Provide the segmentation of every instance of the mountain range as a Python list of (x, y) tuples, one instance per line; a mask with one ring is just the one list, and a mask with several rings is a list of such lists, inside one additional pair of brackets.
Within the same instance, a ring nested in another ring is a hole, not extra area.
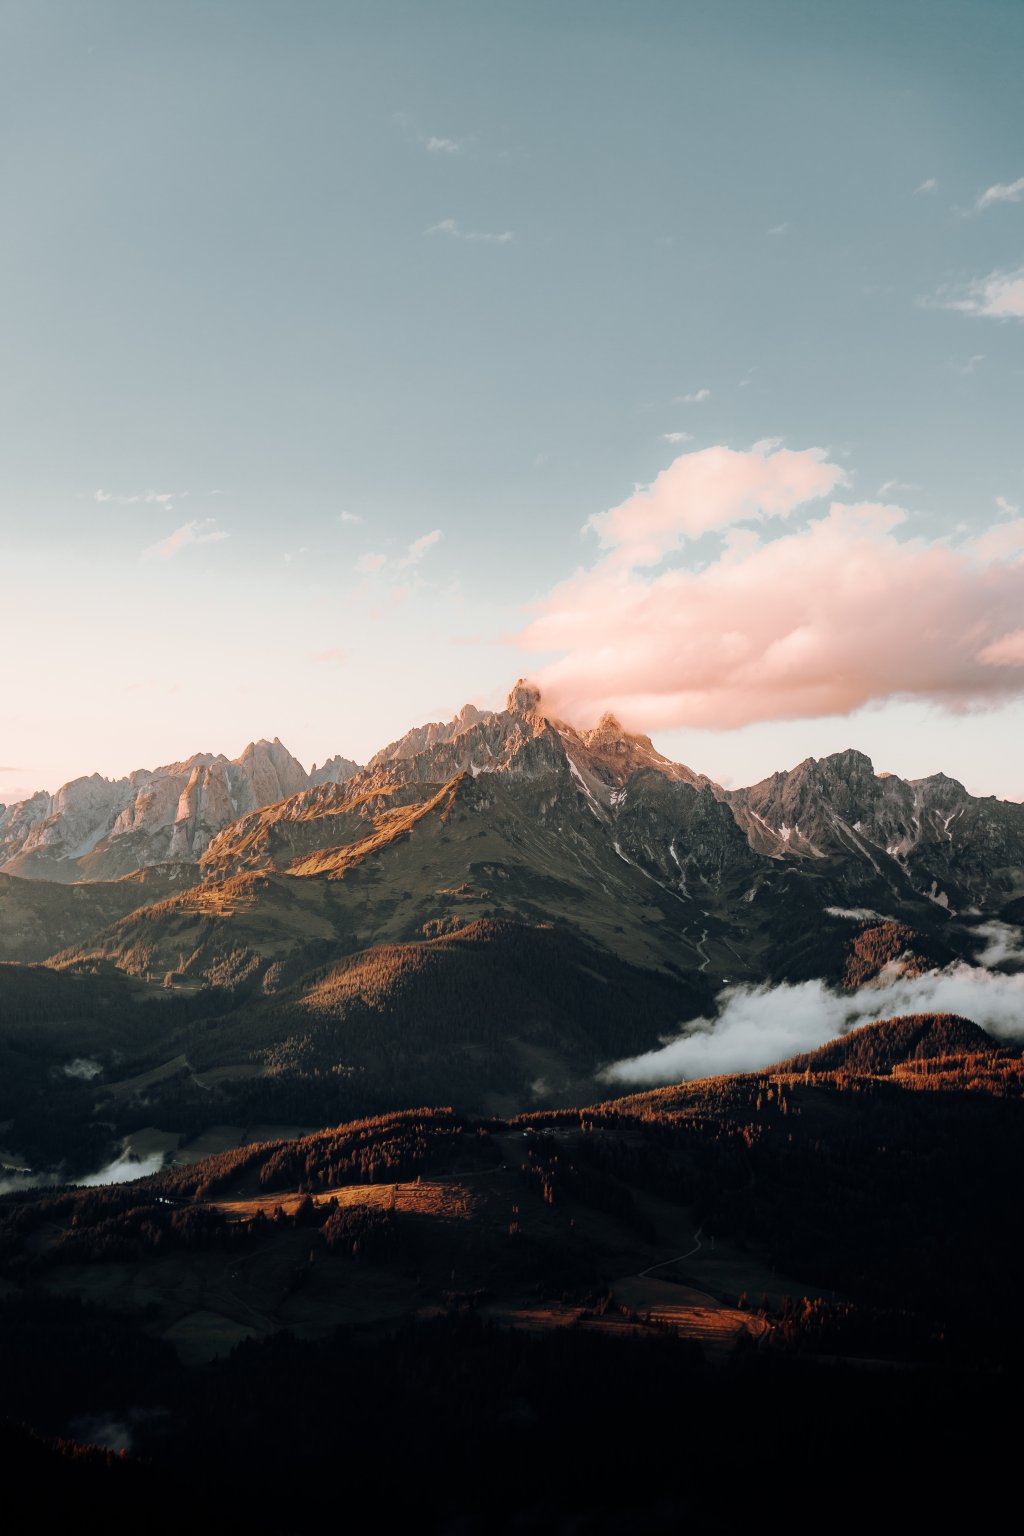
[[(870, 1019), (881, 987), (965, 960), (1019, 973), (1013, 938), (1024, 916), (1024, 806), (973, 797), (948, 777), (903, 782), (850, 750), (733, 791), (664, 756), (608, 715), (589, 731), (549, 717), (535, 688), (517, 683), (505, 707), (415, 728), (360, 766), (340, 758), (308, 774), (279, 742), (254, 744), (235, 762), (205, 756), (114, 783), (89, 778), (4, 811), (0, 902), (0, 1469), (60, 1490), (62, 1517), (123, 1494), (133, 1524), (178, 1531), (199, 1507), (255, 1532), (322, 1529), (343, 1448), (350, 1503), (380, 1498), (401, 1447), (406, 1522), (441, 1535), (494, 1528), (493, 1489), (508, 1486), (509, 1530), (715, 1530), (740, 1456), (756, 1519), (781, 1467), (800, 1464), (822, 1479), (815, 1509), (849, 1484), (850, 1446), (870, 1423), (888, 1486), (929, 1459), (950, 1422), (969, 1426), (953, 1457), (974, 1494), (1022, 1354), (1016, 1295), (1024, 1263), (1014, 1209), (1023, 1130), (1021, 1043), (959, 1012), (913, 1012), (847, 1032), (846, 1001)], [(763, 1048), (754, 1069), (609, 1097), (624, 1060), (726, 1032), (732, 1001), (823, 1013), (837, 1025)], [(577, 1456), (556, 1454), (567, 1426), (598, 1454), (582, 1525)], [(986, 977), (1012, 1005), (1021, 975)], [(101, 1461), (81, 1441), (136, 1452)], [(972, 998), (977, 970), (950, 968)], [(690, 1489), (707, 1490), (697, 1521)], [(1008, 1427), (997, 1455), (1011, 1465)]]
[(450, 723), (419, 726), (378, 752), (364, 768), (341, 756), (308, 773), (279, 741), (254, 743), (235, 761), (204, 755), (111, 782), (94, 775), (0, 811), (2, 882), (0, 958), (102, 957), (133, 974), (190, 985), (245, 976), (273, 988), (309, 963), (376, 943), (428, 940), (483, 919), (556, 923), (628, 963), (711, 982), (823, 974), (837, 963), (831, 938), (857, 914), (901, 921), (938, 936), (952, 953), (974, 954), (982, 920), (1016, 921), (1024, 910), (1024, 806), (975, 796), (942, 773), (914, 782), (875, 772), (868, 757), (853, 750), (802, 763), (748, 788), (730, 790), (658, 753), (648, 738), (626, 732), (610, 714), (590, 731), (547, 717), (537, 690), (520, 681), (501, 712), (466, 706)]
[(71, 781), (52, 794), (42, 791), (12, 806), (0, 805), (0, 873), (64, 882), (114, 879), (163, 862), (194, 862), (219, 831), (242, 814), (326, 782), (342, 782), (356, 771), (358, 765), (336, 756), (308, 773), (277, 739), (250, 743), (237, 759), (201, 754), (152, 770), (139, 769), (113, 782), (95, 774)]
[[(416, 727), (361, 767), (341, 757), (308, 774), (280, 743), (257, 742), (235, 761), (205, 756), (114, 782), (88, 778), (4, 811), (0, 825), (6, 859), (0, 877), (0, 1118), (16, 1117), (7, 1142), (32, 1164), (88, 1156), (141, 1127), (258, 1122), (320, 1124), (429, 1102), (491, 1114), (592, 1099), (608, 1063), (656, 1050), (692, 1019), (714, 1017), (723, 987), (820, 980), (842, 990), (979, 957), (1024, 914), (1024, 806), (975, 797), (942, 774), (912, 782), (879, 773), (854, 750), (807, 762), (746, 789), (730, 790), (664, 755), (607, 715), (590, 731), (550, 718), (535, 687), (519, 681), (499, 712), (467, 705), (452, 721)], [(67, 1079), (66, 1063), (81, 1056), (92, 1063), (88, 1080)], [(49, 1109), (58, 1079), (65, 1106), (58, 1117)]]

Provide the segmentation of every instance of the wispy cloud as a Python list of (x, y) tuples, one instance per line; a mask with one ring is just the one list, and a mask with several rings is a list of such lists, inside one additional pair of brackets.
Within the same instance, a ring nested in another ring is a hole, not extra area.
[(343, 511), (338, 514), (338, 520), (343, 524), (350, 525), (360, 523), (362, 520), (360, 516), (349, 511)]
[(879, 486), (877, 494), (882, 497), (888, 496), (894, 492), (919, 490), (920, 486), (913, 482), (903, 482), (896, 479), (891, 479), (884, 482)]
[(710, 388), (706, 387), (701, 387), (695, 391), (675, 397), (674, 403), (690, 404), (697, 403), (702, 403), (710, 398), (711, 392)]
[(425, 133), (405, 112), (397, 112), (392, 115), (392, 120), (416, 143), (429, 154), (460, 155), (473, 141), (469, 138)]
[(995, 504), (1002, 515), (1014, 517), (1018, 515), (1020, 511), (1020, 507), (1002, 495), (995, 496)]
[(226, 531), (216, 528), (214, 519), (199, 520), (195, 519), (184, 524), (163, 540), (147, 548), (143, 553), (143, 558), (148, 559), (154, 558), (167, 559), (174, 557), (187, 548), (219, 542), (227, 539), (229, 535)]
[(320, 664), (330, 666), (338, 666), (343, 664), (347, 661), (349, 653), (345, 648), (336, 647), (323, 650), (315, 654), (313, 659)]
[(413, 540), (402, 555), (396, 558), (391, 558), (383, 552), (376, 551), (364, 553), (356, 562), (354, 567), (357, 573), (363, 575), (376, 575), (382, 573), (388, 578), (402, 572), (406, 572), (419, 565), (432, 548), (440, 541), (443, 535), (441, 529), (434, 529)]
[(973, 354), (964, 361), (951, 360), (949, 366), (955, 371), (964, 375), (971, 375), (975, 373), (978, 367), (985, 358), (985, 354)]
[(974, 280), (960, 295), (941, 295), (935, 302), (941, 307), (972, 315), (1000, 319), (1024, 319), (1024, 265), (1015, 269), (997, 270), (982, 278)]
[(309, 546), (299, 546), (296, 550), (285, 552), (284, 557), (285, 563), (291, 564), (300, 559), (311, 552)]
[(1015, 203), (1024, 200), (1024, 176), (1011, 183), (1005, 184), (997, 183), (986, 189), (979, 197), (975, 205), (978, 212), (998, 204), (1005, 203)]
[(672, 431), (661, 434), (661, 441), (671, 444), (677, 445), (692, 440), (692, 434), (682, 431)]
[(766, 234), (770, 237), (777, 237), (786, 233), (789, 228), (788, 222), (783, 222), (769, 228)]
[(398, 561), (399, 568), (406, 568), (418, 564), (435, 544), (443, 537), (440, 529), (434, 529), (413, 541), (409, 546), (405, 556)]
[(454, 218), (447, 218), (425, 230), (427, 234), (442, 234), (460, 240), (473, 243), (500, 244), (510, 243), (514, 238), (514, 232), (508, 230), (500, 232), (469, 231), (461, 229)]
[(934, 192), (938, 189), (939, 183), (936, 178), (932, 177), (921, 182), (914, 190), (914, 195), (926, 194)]
[(130, 494), (114, 493), (98, 488), (93, 494), (93, 500), (98, 503), (109, 503), (119, 505), (150, 504), (168, 508), (177, 500), (183, 499), (188, 496), (189, 492), (157, 492), (153, 490)]

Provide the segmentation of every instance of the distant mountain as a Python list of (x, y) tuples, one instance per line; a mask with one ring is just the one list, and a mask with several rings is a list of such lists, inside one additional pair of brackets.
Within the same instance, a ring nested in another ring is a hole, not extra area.
[[(0, 814), (0, 843), (9, 879), (0, 890), (0, 959), (108, 962), (132, 976), (174, 989), (227, 988), (235, 999), (284, 995), (312, 972), (360, 952), (426, 943), (479, 925), (553, 926), (603, 956), (677, 987), (679, 1021), (710, 1011), (723, 984), (822, 978), (856, 987), (886, 967), (906, 974), (980, 954), (989, 921), (1019, 922), (1024, 896), (1024, 806), (972, 797), (942, 775), (911, 783), (874, 771), (868, 758), (853, 750), (806, 763), (747, 789), (728, 791), (689, 767), (671, 762), (609, 715), (588, 731), (547, 716), (537, 689), (520, 681), (501, 711), (466, 706), (452, 722), (421, 725), (379, 751), (363, 769), (340, 758), (309, 774), (277, 743), (255, 743), (235, 762), (205, 756), (119, 781), (85, 779)], [(392, 996), (394, 1019), (415, 1017), (414, 994), (400, 987)], [(501, 958), (492, 945), (494, 986), (505, 986)], [(78, 881), (58, 896), (53, 881)]]
[(52, 795), (43, 791), (13, 806), (0, 806), (0, 873), (52, 881), (111, 880), (163, 862), (195, 862), (219, 830), (246, 812), (323, 783), (343, 781), (357, 771), (357, 764), (337, 756), (309, 774), (276, 738), (250, 743), (237, 759), (203, 754), (153, 770), (137, 770), (122, 779), (110, 781), (96, 774), (69, 782)]
[(999, 903), (1020, 895), (1024, 886), (1024, 807), (1016, 803), (971, 797), (961, 783), (941, 773), (909, 782), (890, 774), (875, 774), (870, 758), (852, 749), (821, 760), (810, 758), (788, 773), (778, 773), (752, 787), (731, 792), (727, 798), (753, 849), (770, 857), (808, 861), (838, 859), (871, 865), (882, 882), (898, 892), (908, 882), (931, 900), (946, 907)]
[(611, 715), (586, 732), (545, 715), (538, 691), (521, 681), (501, 712), (466, 707), (451, 723), (420, 726), (378, 752), (366, 767), (254, 808), (193, 839), (197, 882), (119, 922), (77, 953), (96, 952), (137, 974), (169, 975), (183, 983), (244, 976), (296, 978), (302, 967), (370, 945), (419, 941), (482, 919), (558, 924), (632, 965), (684, 976), (709, 999), (724, 981), (841, 977), (855, 921), (894, 922), (919, 936), (917, 951), (934, 963), (975, 955), (983, 942), (972, 930), (982, 917), (1013, 917), (1024, 890), (1024, 806), (970, 797), (962, 786), (940, 776), (912, 783), (874, 772), (867, 757), (852, 751), (805, 763), (749, 789), (728, 792), (694, 770), (663, 758), (646, 737), (627, 733)]

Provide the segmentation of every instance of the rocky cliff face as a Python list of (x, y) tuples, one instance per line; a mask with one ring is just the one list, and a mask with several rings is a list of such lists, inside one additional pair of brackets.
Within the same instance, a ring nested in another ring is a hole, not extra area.
[(257, 807), (294, 796), (312, 784), (341, 782), (358, 766), (339, 756), (310, 775), (277, 739), (251, 743), (237, 759), (203, 754), (153, 770), (138, 770), (114, 782), (94, 775), (66, 783), (53, 796), (42, 792), (19, 804), (0, 808), (0, 872), (62, 882), (113, 879), (162, 862), (195, 862), (219, 830)]
[(778, 773), (757, 785), (728, 793), (727, 801), (754, 849), (775, 859), (800, 862), (839, 861), (873, 870), (878, 878), (898, 891), (904, 885), (947, 908), (1007, 902), (1024, 893), (1024, 806), (970, 796), (962, 784), (940, 773), (914, 782), (875, 772), (866, 755), (850, 750), (819, 760), (809, 759), (788, 773)]

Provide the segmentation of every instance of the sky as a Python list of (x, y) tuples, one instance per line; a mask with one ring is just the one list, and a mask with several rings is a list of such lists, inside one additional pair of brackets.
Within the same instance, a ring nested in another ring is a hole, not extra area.
[(795, 0), (515, 0), (373, 0), (0, 0), (0, 551), (0, 803), (96, 770), (108, 776), (278, 735), (306, 765), (337, 752), (362, 760), (415, 723), (501, 702), (518, 675), (538, 679), (551, 709), (586, 727), (608, 707), (670, 755), (731, 786), (851, 745), (906, 777), (944, 770), (976, 793), (1024, 799), (1024, 223), (1024, 7), (1016, 0), (891, 0), (840, 7)]

